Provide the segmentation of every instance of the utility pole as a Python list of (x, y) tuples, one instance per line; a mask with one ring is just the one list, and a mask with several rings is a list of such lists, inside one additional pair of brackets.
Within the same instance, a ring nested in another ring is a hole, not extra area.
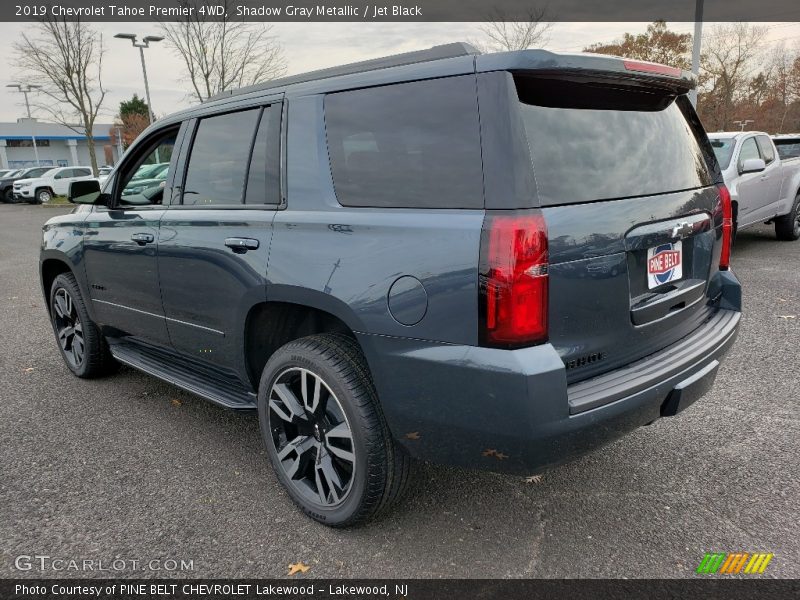
[[(692, 72), (699, 81), (700, 58), (701, 52), (703, 9), (704, 0), (696, 0), (695, 15), (692, 58)], [(695, 109), (697, 105), (697, 97), (698, 95), (697, 86), (689, 92), (689, 98)]]
[(142, 42), (138, 42), (135, 34), (120, 33), (113, 36), (116, 38), (130, 40), (133, 46), (139, 48), (145, 88), (146, 99), (148, 107), (150, 124), (154, 123), (154, 114), (151, 101), (147, 76), (145, 59), (144, 54), (144, 49), (149, 47), (151, 42), (155, 43), (163, 40), (165, 38), (158, 36), (147, 36), (143, 38)]
[(18, 92), (23, 93), (27, 112), (27, 116), (30, 122), (32, 132), (31, 135), (32, 144), (34, 151), (36, 166), (40, 166), (40, 162), (39, 157), (35, 134), (35, 126), (32, 120), (31, 112), (29, 103), (28, 94), (34, 90), (39, 88), (42, 86), (27, 84), (9, 84), (5, 87), (16, 88)]
[(736, 125), (740, 125), (741, 127), (741, 131), (743, 132), (748, 124), (755, 122), (753, 121), (755, 120), (746, 119), (744, 120), (736, 120), (732, 122)]

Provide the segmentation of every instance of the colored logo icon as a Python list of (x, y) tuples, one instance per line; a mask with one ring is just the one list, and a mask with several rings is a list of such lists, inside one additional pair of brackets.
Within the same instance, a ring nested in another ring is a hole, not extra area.
[(716, 573), (723, 574), (763, 574), (774, 555), (771, 553), (755, 553), (739, 552), (737, 553), (706, 553), (696, 570), (697, 574), (712, 574)]

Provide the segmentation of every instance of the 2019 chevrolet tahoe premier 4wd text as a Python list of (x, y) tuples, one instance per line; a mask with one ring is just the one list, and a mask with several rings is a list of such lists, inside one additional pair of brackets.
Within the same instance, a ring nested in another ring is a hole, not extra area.
[[(567, 460), (661, 417), (673, 415), (707, 391), (738, 330), (741, 286), (729, 268), (731, 204), (711, 147), (686, 96), (694, 81), (672, 68), (593, 55), (559, 55), (539, 50), (483, 55), (460, 43), (303, 75), (237, 91), (158, 121), (141, 135), (100, 191), (97, 181), (73, 182), (69, 198), (79, 206), (70, 214), (50, 219), (43, 228), (41, 278), (56, 337), (68, 367), (79, 377), (95, 377), (123, 362), (232, 409), (257, 409), (264, 439), (279, 479), (306, 515), (342, 527), (374, 516), (396, 499), (406, 484), (412, 458), (526, 475)], [(125, 189), (142, 164), (166, 161), (171, 165), (164, 185), (129, 194)]]

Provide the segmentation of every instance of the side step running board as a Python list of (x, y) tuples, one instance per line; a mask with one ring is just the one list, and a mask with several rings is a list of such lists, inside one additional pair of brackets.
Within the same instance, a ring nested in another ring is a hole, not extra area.
[(115, 360), (181, 388), (229, 409), (240, 410), (255, 410), (257, 398), (253, 392), (246, 389), (233, 374), (205, 365), (198, 364), (172, 353), (154, 347), (123, 339), (108, 339), (109, 347)]

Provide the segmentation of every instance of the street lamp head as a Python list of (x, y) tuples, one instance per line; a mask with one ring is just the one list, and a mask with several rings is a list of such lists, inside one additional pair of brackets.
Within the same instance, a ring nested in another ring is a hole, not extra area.
[(152, 42), (159, 42), (165, 39), (161, 36), (147, 36), (143, 38), (143, 41), (147, 43)]
[(11, 88), (15, 88), (19, 90), (23, 89), (21, 84), (7, 84), (6, 87)]
[(119, 33), (114, 35), (115, 38), (132, 40), (130, 41), (135, 42), (137, 37), (135, 34), (125, 33)]

